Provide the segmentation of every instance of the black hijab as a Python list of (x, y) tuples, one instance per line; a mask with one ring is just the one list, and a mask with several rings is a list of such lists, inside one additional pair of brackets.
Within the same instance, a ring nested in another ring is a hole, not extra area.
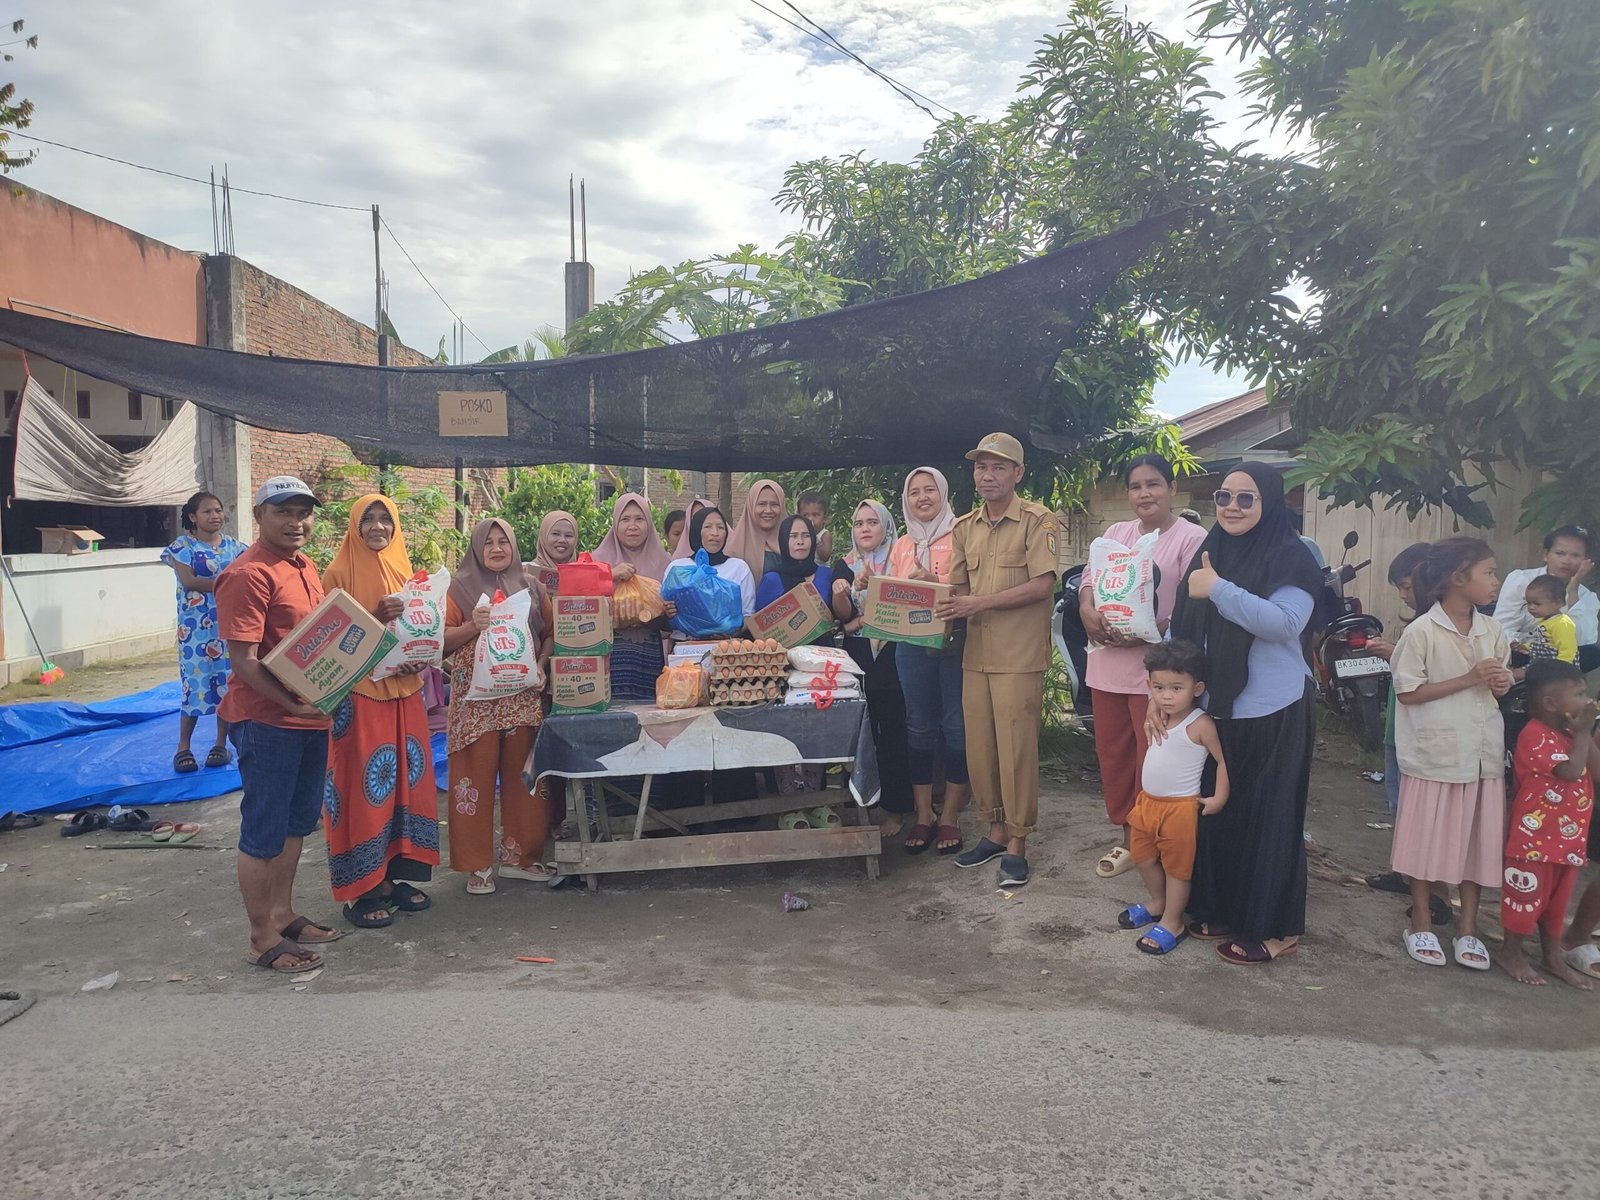
[[(775, 571), (779, 576), (786, 592), (814, 576), (818, 565), (815, 560), (817, 533), (807, 518), (797, 515), (791, 515), (784, 518), (778, 527), (779, 559)], [(796, 559), (790, 556), (789, 540), (792, 530), (797, 525), (803, 525), (811, 537), (811, 551), (804, 559)]]
[(1274, 467), (1258, 462), (1244, 462), (1232, 470), (1249, 475), (1260, 493), (1261, 518), (1249, 532), (1231, 536), (1219, 522), (1210, 530), (1192, 560), (1179, 587), (1171, 623), (1171, 636), (1204, 647), (1207, 661), (1207, 712), (1216, 717), (1230, 718), (1235, 700), (1248, 682), (1248, 654), (1255, 636), (1222, 616), (1210, 600), (1190, 600), (1188, 576), (1201, 565), (1201, 555), (1209, 554), (1212, 567), (1222, 578), (1264, 599), (1283, 587), (1299, 587), (1315, 602), (1323, 584), (1322, 573), (1296, 532), (1285, 501), (1282, 477)]
[[(690, 523), (689, 532), (689, 545), (691, 552), (697, 552), (703, 549), (703, 527), (708, 517), (713, 514), (723, 517), (725, 528), (727, 523), (720, 510), (714, 507), (705, 507), (696, 512)], [(712, 566), (719, 566), (727, 561), (727, 554), (723, 552), (712, 553), (707, 551), (708, 560)], [(727, 544), (724, 540), (724, 550)]]

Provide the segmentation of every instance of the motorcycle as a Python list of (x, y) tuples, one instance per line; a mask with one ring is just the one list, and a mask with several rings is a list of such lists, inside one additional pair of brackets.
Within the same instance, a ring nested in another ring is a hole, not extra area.
[(1057, 595), (1052, 617), (1052, 639), (1068, 679), (1075, 713), (1087, 732), (1092, 736), (1095, 730), (1091, 695), (1085, 681), (1088, 643), (1088, 636), (1082, 622), (1079, 606), (1079, 588), (1086, 565), (1080, 565), (1071, 569), (1063, 576), (1062, 589)]
[(1361, 745), (1371, 750), (1383, 747), (1385, 731), (1384, 707), (1391, 678), (1389, 663), (1369, 650), (1370, 641), (1383, 635), (1384, 625), (1377, 617), (1364, 612), (1359, 599), (1345, 594), (1345, 587), (1372, 563), (1370, 559), (1354, 565), (1348, 563), (1349, 554), (1359, 542), (1359, 535), (1351, 530), (1343, 540), (1344, 554), (1338, 565), (1325, 567), (1322, 606), (1327, 623), (1314, 644), (1313, 659), (1319, 694), (1326, 706), (1354, 722)]

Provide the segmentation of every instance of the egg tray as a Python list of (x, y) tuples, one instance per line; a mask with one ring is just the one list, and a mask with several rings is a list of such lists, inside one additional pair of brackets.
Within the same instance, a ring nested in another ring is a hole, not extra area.
[(783, 683), (775, 680), (757, 680), (729, 682), (717, 680), (710, 685), (710, 701), (712, 707), (730, 707), (755, 706), (778, 702), (783, 699), (786, 690)]

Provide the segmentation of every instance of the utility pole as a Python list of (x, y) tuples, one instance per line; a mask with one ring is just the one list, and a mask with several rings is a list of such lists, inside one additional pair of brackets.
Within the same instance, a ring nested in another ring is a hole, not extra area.
[(372, 225), (374, 241), (375, 271), (375, 314), (374, 329), (376, 336), (378, 365), (383, 366), (388, 365), (389, 350), (384, 329), (383, 283), (382, 279), (380, 235), (381, 219), (379, 204), (372, 204)]

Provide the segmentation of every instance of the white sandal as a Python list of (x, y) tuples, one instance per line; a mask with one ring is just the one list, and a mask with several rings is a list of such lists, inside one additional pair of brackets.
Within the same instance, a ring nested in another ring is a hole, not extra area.
[[(1456, 964), (1469, 969), (1485, 971), (1490, 969), (1490, 956), (1487, 946), (1475, 935), (1463, 935), (1453, 939), (1454, 960)], [(1465, 955), (1479, 955), (1482, 961), (1469, 961)]]
[(502, 863), (498, 868), (499, 877), (542, 883), (549, 883), (556, 875), (554, 864), (536, 863), (530, 868), (522, 868), (513, 864)]
[(1425, 965), (1443, 967), (1447, 965), (1447, 960), (1437, 936), (1429, 930), (1421, 933), (1404, 933), (1403, 940), (1407, 953), (1414, 960)]
[(484, 870), (470, 872), (467, 877), (466, 890), (469, 895), (489, 895), (495, 893), (496, 887), (494, 869), (489, 868)]
[(1135, 866), (1131, 853), (1127, 847), (1119, 845), (1110, 850), (1100, 858), (1096, 868), (1096, 874), (1103, 878), (1112, 878), (1120, 875)]
[(1600, 948), (1592, 944), (1584, 944), (1565, 952), (1564, 959), (1567, 965), (1580, 973), (1593, 978), (1600, 978)]

